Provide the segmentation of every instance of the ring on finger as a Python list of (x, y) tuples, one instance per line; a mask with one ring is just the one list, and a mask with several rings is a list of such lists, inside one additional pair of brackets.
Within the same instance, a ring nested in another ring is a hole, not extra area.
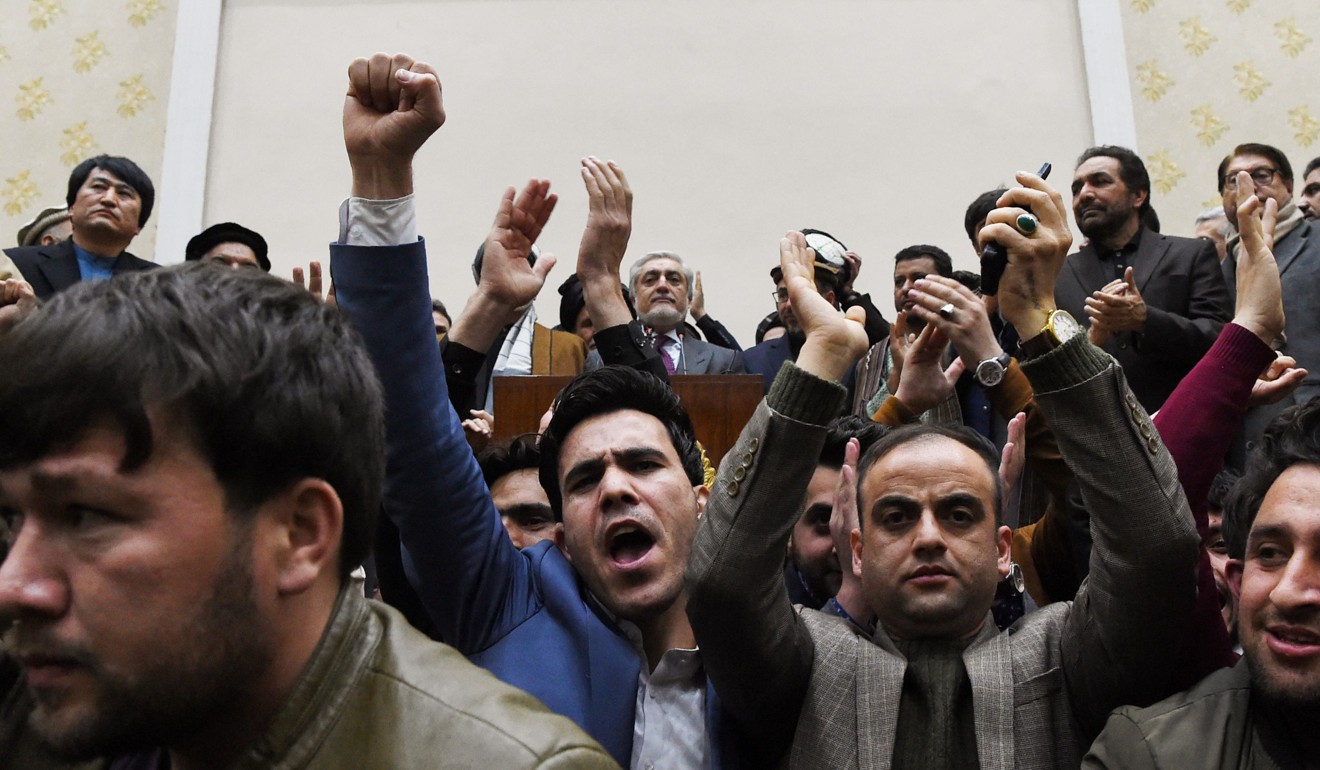
[(1029, 213), (1022, 213), (1016, 219), (1016, 224), (1018, 229), (1025, 235), (1031, 235), (1038, 229), (1038, 219), (1033, 215)]
[(951, 320), (954, 314), (955, 306), (951, 303), (947, 303), (939, 308), (937, 312), (941, 317), (947, 320)]

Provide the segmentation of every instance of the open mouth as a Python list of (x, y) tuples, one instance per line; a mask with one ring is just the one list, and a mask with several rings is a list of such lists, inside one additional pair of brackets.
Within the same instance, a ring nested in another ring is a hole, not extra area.
[(1286, 656), (1311, 656), (1320, 655), (1320, 634), (1310, 629), (1298, 626), (1272, 626), (1267, 629), (1270, 647), (1277, 653)]
[(655, 545), (655, 540), (648, 532), (632, 524), (625, 524), (613, 532), (609, 538), (608, 551), (611, 560), (617, 565), (623, 567), (629, 567), (637, 565), (645, 559)]

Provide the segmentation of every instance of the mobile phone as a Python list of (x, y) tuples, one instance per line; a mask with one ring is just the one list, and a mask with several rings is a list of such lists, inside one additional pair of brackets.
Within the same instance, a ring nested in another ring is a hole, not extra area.
[[(1007, 255), (1005, 250), (998, 242), (990, 241), (982, 251), (981, 260), (981, 294), (991, 296), (997, 294), (999, 284), (1007, 264)], [(1047, 179), (1052, 169), (1051, 162), (1044, 162), (1037, 174), (1041, 179)]]

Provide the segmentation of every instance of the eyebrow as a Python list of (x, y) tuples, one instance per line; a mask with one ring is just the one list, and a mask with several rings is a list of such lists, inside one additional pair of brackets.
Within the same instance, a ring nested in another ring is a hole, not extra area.
[[(629, 465), (642, 460), (663, 460), (667, 459), (663, 451), (653, 447), (628, 447), (609, 450), (608, 454), (614, 457), (620, 464)], [(563, 485), (567, 486), (571, 482), (582, 476), (600, 472), (605, 467), (605, 457), (601, 456), (584, 460), (574, 465), (565, 473)]]
[(1247, 549), (1248, 551), (1262, 540), (1282, 538), (1291, 538), (1291, 529), (1285, 525), (1279, 524), (1255, 526), (1249, 532), (1247, 543)]
[(553, 518), (553, 512), (549, 504), (539, 503), (517, 503), (498, 510), (501, 516), (511, 518), (523, 522), (538, 516)]

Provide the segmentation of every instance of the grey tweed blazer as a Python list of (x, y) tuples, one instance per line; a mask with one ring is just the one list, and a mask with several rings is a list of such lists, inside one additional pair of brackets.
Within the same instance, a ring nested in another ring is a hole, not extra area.
[[(990, 618), (963, 656), (973, 691), (979, 766), (990, 769), (1076, 767), (1110, 711), (1121, 704), (1149, 704), (1172, 693), (1171, 658), (1194, 603), (1198, 540), (1173, 462), (1112, 359), (1080, 337), (1023, 367), (1092, 512), (1093, 548), (1090, 577), (1073, 602), (1047, 605), (1000, 634)], [(766, 766), (787, 759), (793, 768), (889, 768), (906, 662), (882, 629), (869, 639), (840, 619), (789, 605), (779, 574), (785, 543), (799, 514), (824, 436), (822, 413), (842, 405), (843, 388), (787, 368), (723, 462), (695, 542), (687, 573), (688, 611), (707, 673), (726, 709), (763, 750)]]

